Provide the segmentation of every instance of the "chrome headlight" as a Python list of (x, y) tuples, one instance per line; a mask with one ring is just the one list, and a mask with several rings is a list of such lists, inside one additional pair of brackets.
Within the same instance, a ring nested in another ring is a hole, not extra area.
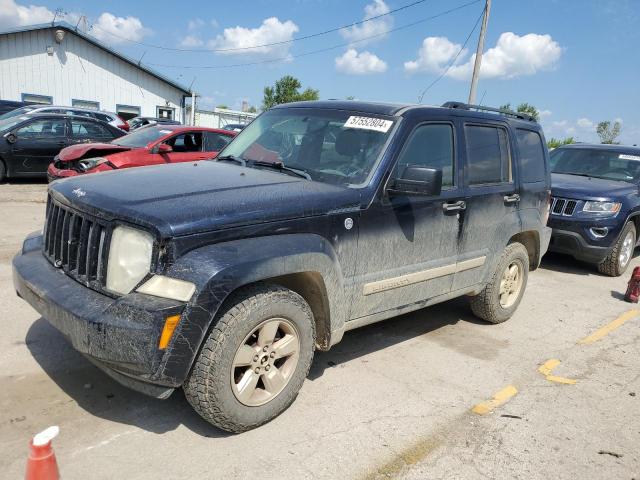
[(150, 272), (154, 239), (150, 233), (124, 226), (118, 226), (113, 230), (111, 241), (107, 269), (106, 287), (109, 291), (120, 294), (127, 294)]
[(614, 214), (618, 213), (621, 207), (621, 203), (617, 202), (605, 201), (586, 201), (583, 207), (583, 212), (590, 213), (597, 213)]
[(87, 171), (94, 168), (103, 163), (106, 163), (108, 160), (102, 157), (94, 157), (92, 158), (83, 159), (78, 162), (79, 168), (83, 171)]

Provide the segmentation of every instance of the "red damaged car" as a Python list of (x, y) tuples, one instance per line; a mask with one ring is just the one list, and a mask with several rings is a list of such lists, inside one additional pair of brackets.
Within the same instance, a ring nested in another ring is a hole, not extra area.
[(94, 143), (78, 144), (62, 149), (49, 166), (47, 172), (49, 181), (84, 174), (127, 168), (160, 164), (193, 161), (212, 158), (237, 135), (237, 132), (218, 129), (177, 125), (159, 125), (144, 128), (107, 143)]

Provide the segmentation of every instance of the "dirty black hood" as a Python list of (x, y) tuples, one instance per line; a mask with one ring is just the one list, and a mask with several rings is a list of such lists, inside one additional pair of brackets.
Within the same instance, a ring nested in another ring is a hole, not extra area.
[(358, 190), (311, 181), (269, 170), (250, 168), (212, 161), (193, 162), (128, 169), (80, 176), (54, 182), (50, 185), (51, 195), (79, 210), (109, 219), (121, 220), (155, 229), (162, 237), (168, 237), (213, 231), (225, 228), (327, 214), (333, 210), (359, 205), (360, 198)]
[(589, 200), (597, 200), (601, 198), (605, 198), (612, 199), (620, 196), (624, 196), (638, 192), (638, 186), (629, 182), (566, 174), (552, 173), (552, 195), (559, 197)]

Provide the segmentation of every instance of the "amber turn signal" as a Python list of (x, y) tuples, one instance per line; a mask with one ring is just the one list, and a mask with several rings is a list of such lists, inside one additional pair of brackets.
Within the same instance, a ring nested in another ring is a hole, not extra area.
[(171, 339), (175, 329), (180, 321), (180, 315), (174, 315), (166, 318), (165, 322), (159, 342), (159, 350), (165, 350), (169, 343)]

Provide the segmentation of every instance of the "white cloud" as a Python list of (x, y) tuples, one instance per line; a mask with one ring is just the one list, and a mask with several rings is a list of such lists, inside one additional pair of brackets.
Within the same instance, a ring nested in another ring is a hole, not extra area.
[(199, 47), (203, 45), (204, 43), (202, 39), (201, 39), (196, 35), (187, 35), (187, 36), (183, 38), (180, 42), (180, 46), (189, 48), (194, 47)]
[(21, 26), (45, 23), (53, 21), (55, 13), (43, 6), (37, 6), (33, 5), (25, 6), (17, 4), (14, 0), (0, 0), (0, 29), (4, 29)]
[(587, 118), (579, 118), (576, 123), (576, 125), (580, 128), (588, 130), (591, 130), (595, 128), (595, 124), (590, 120)]
[(543, 110), (539, 111), (539, 117), (542, 119), (548, 117), (552, 115), (552, 111), (548, 110)]
[[(250, 47), (266, 44), (290, 41), (299, 29), (295, 23), (289, 20), (282, 22), (277, 17), (271, 17), (264, 20), (260, 26), (256, 28), (237, 27), (225, 28), (222, 35), (218, 35), (208, 43), (209, 47), (213, 49), (234, 49)], [(266, 55), (287, 54), (291, 44), (286, 43), (284, 44), (241, 50), (235, 50), (218, 53), (225, 54), (261, 54)]]
[(344, 73), (356, 75), (362, 75), (385, 72), (387, 69), (387, 64), (374, 54), (367, 51), (359, 52), (351, 47), (342, 56), (335, 58), (335, 65), (337, 70)]
[[(539, 71), (552, 69), (559, 59), (562, 53), (562, 47), (548, 35), (541, 35), (532, 33), (522, 36), (509, 32), (504, 32), (500, 36), (495, 47), (491, 48), (483, 54), (482, 63), (480, 74), (481, 78), (495, 78), (510, 79), (522, 76), (533, 75)], [(448, 73), (449, 77), (465, 80), (471, 76), (475, 59), (475, 53), (465, 65), (453, 66)]]
[(126, 17), (118, 17), (108, 12), (104, 12), (98, 18), (97, 22), (94, 23), (91, 33), (94, 37), (111, 44), (125, 43), (129, 40), (136, 41), (140, 41), (151, 31), (144, 26), (139, 18), (130, 16)]
[(198, 30), (199, 29), (206, 24), (205, 23), (202, 19), (194, 19), (189, 21), (187, 25), (187, 29), (190, 31)]
[[(386, 32), (393, 26), (393, 18), (389, 15), (357, 25), (353, 25), (346, 29), (340, 30), (341, 35), (350, 42), (355, 42), (378, 34), (378, 37), (366, 41), (358, 42), (364, 44), (377, 40), (384, 37)], [(390, 9), (383, 0), (374, 0), (372, 3), (365, 6), (365, 13), (364, 20), (388, 13)]]
[[(453, 43), (444, 37), (428, 37), (423, 40), (423, 44), (419, 50), (417, 59), (405, 62), (404, 67), (405, 71), (412, 73), (420, 71), (435, 73), (441, 73), (449, 62), (451, 62), (461, 49), (461, 45)], [(466, 50), (460, 55), (460, 59), (466, 55)]]

